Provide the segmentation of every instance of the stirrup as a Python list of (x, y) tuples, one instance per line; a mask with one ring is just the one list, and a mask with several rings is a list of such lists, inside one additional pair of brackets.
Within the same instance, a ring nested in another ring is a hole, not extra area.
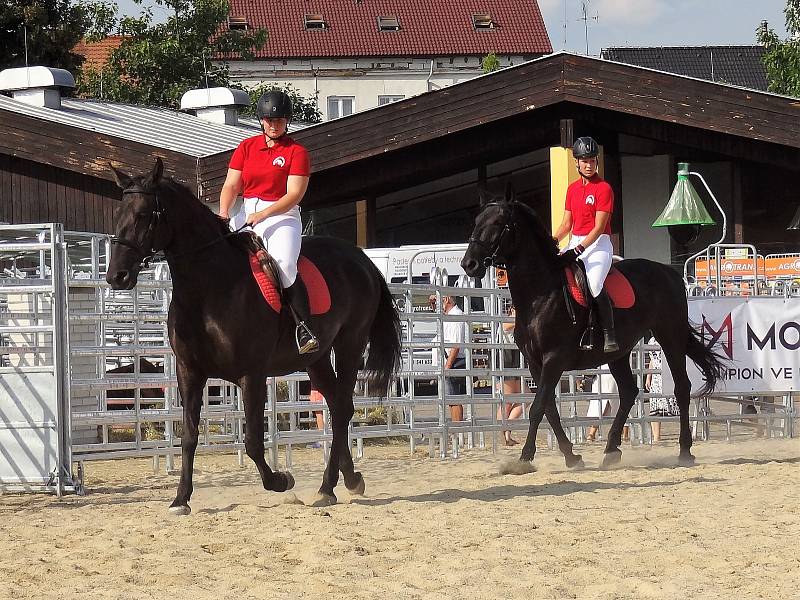
[(615, 352), (619, 350), (619, 346), (616, 341), (615, 336), (609, 339), (608, 330), (603, 330), (604, 338), (604, 344), (603, 348), (605, 353), (611, 353)]
[(317, 339), (305, 323), (304, 321), (300, 321), (297, 325), (295, 334), (298, 351), (300, 355), (314, 352), (318, 350), (319, 344)]

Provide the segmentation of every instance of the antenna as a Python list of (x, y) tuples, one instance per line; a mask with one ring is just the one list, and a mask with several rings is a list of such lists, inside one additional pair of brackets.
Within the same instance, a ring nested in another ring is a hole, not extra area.
[(28, 53), (27, 30), (27, 26), (24, 22), (23, 26), (24, 40), (25, 64), (26, 70), (27, 84), (30, 88), (30, 73), (28, 57)]
[(568, 22), (568, 1), (564, 0), (564, 11), (563, 32), (564, 36), (563, 41), (563, 49), (566, 50), (567, 46)]
[(205, 83), (207, 89), (209, 89), (208, 76), (208, 74), (206, 62), (206, 50), (204, 49), (202, 53), (203, 66)]
[(589, 6), (590, 0), (582, 0), (581, 5), (581, 10), (582, 16), (578, 20), (584, 22), (585, 36), (586, 51), (586, 55), (589, 55), (589, 37), (588, 39), (589, 22), (590, 20), (597, 21), (599, 20), (599, 16), (596, 10), (594, 16), (589, 16)]

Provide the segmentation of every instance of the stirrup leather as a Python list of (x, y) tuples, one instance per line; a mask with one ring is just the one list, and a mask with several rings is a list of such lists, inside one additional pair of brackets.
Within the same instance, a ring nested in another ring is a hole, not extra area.
[(295, 334), (296, 342), (299, 354), (306, 354), (318, 350), (319, 344), (317, 339), (304, 321), (298, 321)]

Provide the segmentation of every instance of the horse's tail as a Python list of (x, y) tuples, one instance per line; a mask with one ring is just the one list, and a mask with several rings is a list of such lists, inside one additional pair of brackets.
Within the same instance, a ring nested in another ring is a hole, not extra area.
[(721, 379), (725, 370), (725, 357), (711, 349), (706, 347), (702, 340), (702, 336), (696, 327), (690, 325), (689, 330), (686, 354), (697, 366), (703, 374), (704, 381), (704, 385), (699, 391), (699, 395), (704, 396), (711, 394), (714, 390), (719, 379)]
[(370, 330), (368, 355), (365, 366), (367, 373), (369, 386), (383, 396), (388, 392), (388, 387), (392, 378), (399, 368), (401, 358), (400, 354), (401, 344), (401, 323), (390, 292), (383, 276), (375, 269), (376, 275), (380, 281), (380, 298), (377, 311)]

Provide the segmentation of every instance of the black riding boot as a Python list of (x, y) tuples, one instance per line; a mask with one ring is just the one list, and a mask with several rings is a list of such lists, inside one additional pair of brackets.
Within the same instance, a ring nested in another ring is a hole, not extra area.
[(604, 333), (604, 353), (616, 352), (619, 348), (616, 339), (612, 304), (604, 288), (596, 298), (597, 307), (598, 307), (601, 325)]
[(308, 326), (307, 323), (310, 317), (310, 311), (308, 297), (304, 286), (298, 276), (294, 283), (289, 287), (284, 289), (284, 295), (287, 302), (290, 306), (296, 325), (296, 341), (299, 354), (311, 353), (319, 349), (318, 340)]

